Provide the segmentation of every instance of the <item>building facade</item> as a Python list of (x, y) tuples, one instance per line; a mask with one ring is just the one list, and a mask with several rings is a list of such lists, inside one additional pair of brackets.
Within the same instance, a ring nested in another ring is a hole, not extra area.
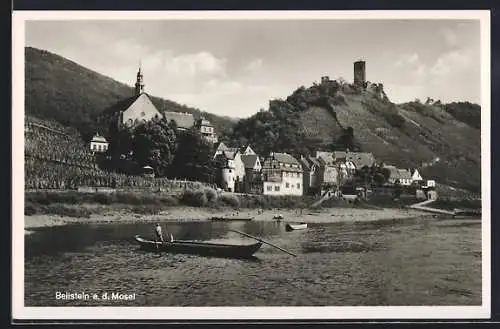
[(90, 150), (95, 153), (103, 153), (107, 151), (109, 146), (109, 144), (105, 138), (97, 133), (92, 139), (90, 143)]
[(211, 124), (209, 120), (208, 120), (203, 117), (202, 117), (198, 120), (197, 120), (195, 125), (200, 132), (203, 137), (208, 141), (213, 144), (217, 143), (218, 139), (215, 131), (215, 127)]
[(292, 156), (286, 153), (271, 153), (265, 160), (262, 167), (263, 185), (263, 194), (280, 196), (285, 195), (303, 195), (303, 170), (299, 161)]
[(137, 79), (135, 85), (135, 95), (119, 102), (103, 111), (97, 118), (98, 123), (99, 123), (114, 131), (128, 128), (132, 128), (137, 125), (154, 119), (160, 119), (163, 117), (162, 113), (158, 110), (151, 100), (149, 96), (145, 91), (145, 86), (141, 69), (140, 66), (137, 75)]

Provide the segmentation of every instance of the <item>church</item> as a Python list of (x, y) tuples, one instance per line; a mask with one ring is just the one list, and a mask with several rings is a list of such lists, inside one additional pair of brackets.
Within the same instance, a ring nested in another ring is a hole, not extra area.
[(203, 117), (196, 121), (192, 113), (186, 113), (166, 111), (161, 111), (155, 106), (150, 97), (144, 90), (145, 88), (144, 79), (140, 65), (136, 76), (135, 91), (135, 95), (119, 102), (105, 110), (98, 116), (97, 121), (111, 131), (117, 131), (132, 128), (141, 123), (156, 119), (166, 118), (169, 122), (174, 120), (178, 130), (187, 130), (195, 126), (206, 139), (212, 143), (217, 143), (217, 138), (215, 129), (211, 123)]
[(151, 100), (148, 94), (144, 93), (144, 88), (143, 75), (140, 66), (137, 75), (137, 79), (135, 85), (135, 95), (119, 102), (107, 109), (99, 116), (98, 121), (106, 123), (110, 129), (115, 129), (119, 130), (133, 127), (141, 123), (146, 122), (155, 118), (159, 119), (163, 117), (162, 113), (158, 110)]

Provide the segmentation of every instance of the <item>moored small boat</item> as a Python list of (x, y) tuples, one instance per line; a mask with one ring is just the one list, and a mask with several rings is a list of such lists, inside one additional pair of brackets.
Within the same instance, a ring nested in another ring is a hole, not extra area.
[(259, 250), (262, 245), (262, 242), (244, 245), (215, 243), (192, 241), (174, 240), (171, 242), (164, 242), (164, 243), (151, 240), (147, 240), (135, 234), (135, 239), (142, 249), (156, 252), (160, 251), (172, 253), (195, 254), (205, 256), (237, 258), (251, 258), (253, 254)]
[(285, 227), (286, 231), (290, 231), (297, 230), (306, 229), (307, 227), (307, 223), (293, 224), (291, 224), (287, 223)]

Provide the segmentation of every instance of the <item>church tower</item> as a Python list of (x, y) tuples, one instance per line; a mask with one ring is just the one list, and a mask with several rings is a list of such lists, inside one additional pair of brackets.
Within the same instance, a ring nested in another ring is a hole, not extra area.
[(143, 76), (141, 68), (141, 65), (139, 65), (139, 69), (137, 73), (137, 79), (135, 85), (135, 91), (136, 95), (140, 95), (140, 94), (144, 93), (144, 87)]

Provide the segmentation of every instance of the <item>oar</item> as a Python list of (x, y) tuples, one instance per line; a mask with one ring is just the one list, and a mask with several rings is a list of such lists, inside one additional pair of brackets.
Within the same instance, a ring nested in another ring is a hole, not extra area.
[(282, 248), (273, 244), (263, 240), (259, 238), (243, 232), (238, 231), (238, 230), (231, 229), (229, 230), (243, 235), (257, 240), (264, 243), (276, 248), (291, 255), (295, 257), (297, 257), (297, 255)]

